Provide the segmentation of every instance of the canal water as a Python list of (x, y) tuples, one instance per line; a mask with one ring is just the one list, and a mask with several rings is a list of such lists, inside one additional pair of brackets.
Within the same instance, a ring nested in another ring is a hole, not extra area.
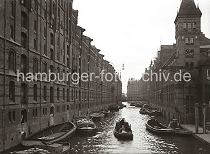
[[(127, 107), (122, 109), (118, 112), (114, 113), (102, 121), (97, 123), (98, 129), (99, 127), (97, 135), (87, 137), (75, 135), (71, 140), (72, 149), (72, 153), (79, 154), (138, 154), (199, 154), (199, 149), (202, 148), (203, 150), (203, 154), (210, 154), (210, 149), (203, 144), (199, 142), (192, 137), (162, 137), (154, 135), (148, 132), (145, 128), (145, 123), (149, 118), (148, 116), (139, 114), (139, 108), (131, 107), (126, 103)], [(113, 134), (113, 130), (115, 126), (116, 121), (121, 118), (125, 118), (131, 125), (134, 137), (132, 141), (119, 141), (115, 138)]]

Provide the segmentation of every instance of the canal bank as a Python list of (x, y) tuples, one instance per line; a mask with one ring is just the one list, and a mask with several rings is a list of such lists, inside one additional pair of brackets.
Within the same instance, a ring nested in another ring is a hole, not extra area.
[[(79, 154), (84, 154), (82, 153), (91, 154), (105, 153), (110, 154), (118, 154), (122, 153), (127, 154), (167, 154), (198, 154), (201, 147), (204, 151), (204, 154), (208, 154), (210, 148), (198, 140), (192, 137), (184, 137), (164, 136), (160, 136), (154, 135), (148, 132), (145, 127), (145, 123), (150, 117), (146, 115), (139, 115), (139, 108), (131, 107), (126, 103), (127, 107), (119, 111), (114, 113), (103, 120), (96, 123), (98, 127), (98, 131), (96, 135), (92, 136), (79, 136), (75, 135), (71, 140), (72, 149), (72, 153)], [(133, 141), (120, 141), (115, 138), (113, 132), (115, 125), (116, 121), (121, 118), (125, 118), (131, 125), (132, 130), (134, 136)]]
[(205, 135), (204, 133), (203, 135), (203, 130), (200, 126), (198, 129), (198, 133), (195, 132), (195, 125), (190, 125), (184, 124), (186, 125), (182, 125), (183, 128), (192, 132), (193, 132), (193, 134), (194, 138), (195, 138), (200, 141), (204, 143), (208, 146), (210, 147), (210, 133), (208, 130)]

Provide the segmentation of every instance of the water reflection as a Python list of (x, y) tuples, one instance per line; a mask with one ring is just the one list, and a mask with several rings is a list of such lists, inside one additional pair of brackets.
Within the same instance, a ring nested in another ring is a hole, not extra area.
[[(121, 153), (128, 154), (186, 154), (198, 154), (198, 150), (201, 146), (204, 150), (204, 154), (209, 151), (208, 147), (204, 147), (203, 145), (193, 138), (189, 137), (163, 137), (155, 136), (147, 131), (146, 131), (145, 127), (145, 123), (149, 117), (145, 115), (140, 115), (138, 108), (131, 107), (127, 107), (118, 112), (114, 113), (103, 121), (96, 123), (99, 129), (96, 135), (87, 137), (83, 137), (75, 135), (71, 140), (72, 146), (72, 152), (77, 153), (96, 154), (100, 153), (123, 154)], [(131, 125), (133, 132), (134, 137), (132, 141), (119, 141), (114, 137), (113, 132), (116, 120), (124, 117)]]

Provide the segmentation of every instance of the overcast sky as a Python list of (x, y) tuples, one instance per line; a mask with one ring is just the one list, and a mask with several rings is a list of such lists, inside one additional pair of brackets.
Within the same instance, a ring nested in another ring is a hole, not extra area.
[[(123, 92), (126, 92), (127, 83), (128, 79), (132, 77), (138, 79), (140, 78), (145, 68), (149, 66), (150, 62), (155, 56), (160, 47), (161, 44), (171, 44), (175, 43), (175, 30), (174, 21), (181, 2), (180, 0), (74, 0), (74, 9), (79, 10), (79, 25), (86, 29), (85, 35), (89, 36), (94, 40), (92, 44), (101, 49), (101, 53), (105, 55), (105, 58), (112, 63), (118, 72), (121, 71), (123, 84)], [(210, 0), (195, 0), (195, 3), (198, 4), (203, 14), (202, 19), (202, 30), (210, 39)], [(125, 65), (125, 70), (121, 70), (121, 69), (123, 64)]]

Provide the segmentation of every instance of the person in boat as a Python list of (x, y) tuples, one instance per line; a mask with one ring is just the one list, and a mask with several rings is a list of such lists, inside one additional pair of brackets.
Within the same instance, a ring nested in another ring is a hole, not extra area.
[(151, 125), (154, 126), (159, 126), (159, 123), (157, 119), (153, 116), (152, 115), (150, 122)]
[(123, 117), (120, 121), (120, 125), (122, 126), (123, 124), (124, 126), (125, 120)]
[(131, 130), (131, 129), (128, 123), (129, 122), (124, 122), (124, 127), (126, 132), (132, 131)]
[(125, 123), (125, 119), (123, 118), (118, 122), (117, 121), (116, 125), (115, 129), (119, 131), (120, 132), (122, 132), (123, 128), (121, 127), (123, 127)]
[(125, 128), (123, 124), (119, 130), (119, 131), (121, 134), (124, 130), (125, 132)]
[(173, 119), (169, 124), (168, 127), (174, 129), (181, 127), (180, 126), (180, 124), (179, 124), (177, 119)]

